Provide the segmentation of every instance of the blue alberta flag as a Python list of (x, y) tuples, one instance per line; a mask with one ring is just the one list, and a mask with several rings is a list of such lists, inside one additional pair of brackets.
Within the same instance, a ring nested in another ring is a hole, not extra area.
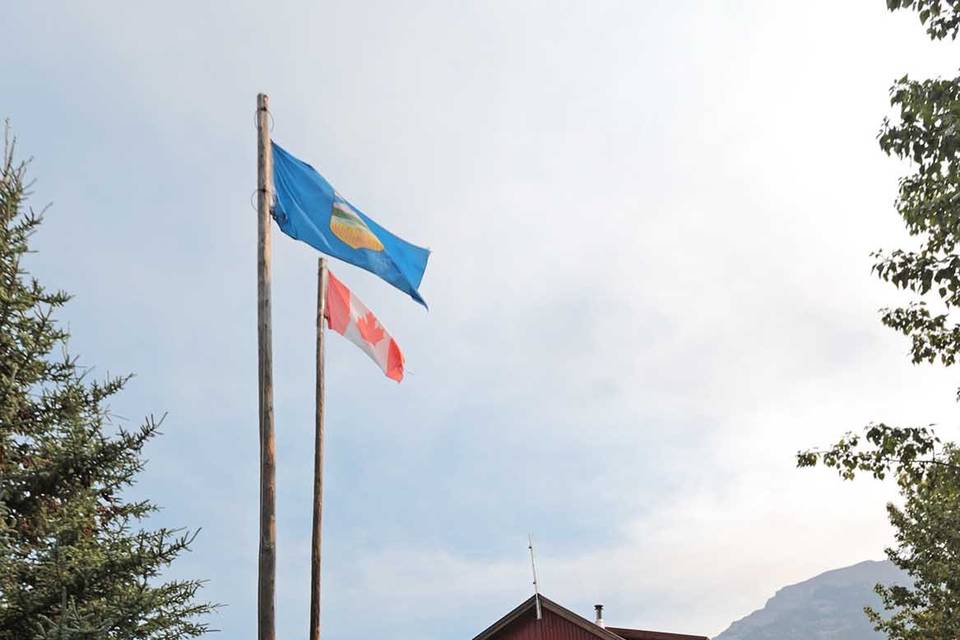
[(380, 226), (339, 195), (327, 181), (310, 165), (296, 158), (272, 141), (274, 194), (273, 216), (284, 233), (307, 244), (324, 253), (372, 272), (426, 306), (418, 291), (426, 266), (430, 252), (399, 238)]

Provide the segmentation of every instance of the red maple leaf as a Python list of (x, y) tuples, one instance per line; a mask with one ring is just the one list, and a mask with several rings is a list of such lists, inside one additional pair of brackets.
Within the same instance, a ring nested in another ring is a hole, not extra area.
[(374, 346), (382, 340), (385, 334), (384, 330), (372, 312), (368, 311), (365, 315), (358, 319), (357, 326), (361, 336), (369, 345)]

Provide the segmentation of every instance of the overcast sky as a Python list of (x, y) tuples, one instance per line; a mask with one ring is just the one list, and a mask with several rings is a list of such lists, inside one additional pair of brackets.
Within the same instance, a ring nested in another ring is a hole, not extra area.
[[(398, 386), (339, 335), (328, 339), (323, 622), (325, 637), (349, 640), (386, 634), (402, 640), (470, 638), (531, 593), (526, 533), (536, 536), (543, 593), (586, 616), (602, 601), (610, 624), (714, 635), (764, 602), (777, 588), (832, 568), (879, 557), (892, 536), (882, 510), (893, 489), (867, 480), (843, 484), (828, 470), (795, 470), (794, 453), (876, 420), (942, 424), (943, 436), (956, 437), (955, 374), (908, 364), (908, 342), (880, 326), (876, 311), (899, 298), (869, 275), (871, 250), (908, 243), (892, 205), (901, 165), (880, 153), (875, 138), (895, 76), (953, 74), (957, 46), (929, 42), (911, 14), (888, 14), (879, 0), (656, 2), (331, 2), (280, 0), (268, 3), (13, 2), (3, 8), (0, 115), (10, 117), (23, 153), (33, 156), (34, 204), (53, 203), (29, 266), (48, 283), (76, 294), (62, 318), (73, 332), (72, 349), (97, 371), (138, 374), (113, 410), (135, 423), (146, 414), (168, 412), (164, 435), (149, 447), (150, 464), (136, 489), (165, 507), (153, 524), (203, 527), (193, 552), (179, 560), (170, 575), (208, 578), (205, 596), (226, 605), (212, 621), (226, 639), (255, 636), (258, 482), (256, 317), (255, 96), (270, 94), (275, 140), (322, 171), (345, 196), (394, 233), (434, 250), (421, 288), (430, 312), (366, 272), (338, 262), (332, 268), (379, 316), (406, 351), (409, 376)], [(274, 233), (274, 343), (278, 453), (278, 637), (306, 636), (312, 463), (315, 251)]]

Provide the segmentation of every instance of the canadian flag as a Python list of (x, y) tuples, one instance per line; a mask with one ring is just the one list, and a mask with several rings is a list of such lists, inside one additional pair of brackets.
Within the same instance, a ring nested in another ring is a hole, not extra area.
[(404, 360), (402, 352), (396, 342), (386, 331), (374, 314), (341, 282), (328, 270), (325, 303), (325, 317), (330, 329), (344, 336), (363, 350), (377, 363), (388, 377), (398, 382), (402, 380), (404, 371)]

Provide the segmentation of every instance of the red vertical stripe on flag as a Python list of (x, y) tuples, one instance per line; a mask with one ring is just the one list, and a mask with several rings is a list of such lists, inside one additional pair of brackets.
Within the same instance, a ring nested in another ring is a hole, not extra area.
[(385, 372), (388, 377), (399, 382), (402, 380), (404, 372), (404, 361), (403, 356), (395, 340), (391, 338), (390, 340), (387, 358), (386, 368)]
[(330, 329), (344, 335), (350, 321), (350, 300), (351, 294), (345, 285), (335, 278), (328, 269), (325, 315)]

